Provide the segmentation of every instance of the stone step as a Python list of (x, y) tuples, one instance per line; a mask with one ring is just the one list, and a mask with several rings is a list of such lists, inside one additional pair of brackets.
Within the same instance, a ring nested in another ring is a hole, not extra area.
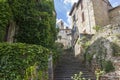
[[(72, 77), (57, 77), (53, 79), (56, 80), (74, 80), (70, 78)], [(97, 80), (94, 78), (85, 78), (88, 80), (88, 79), (93, 80)]]
[(86, 70), (85, 63), (83, 63), (80, 61), (81, 60), (74, 57), (74, 56), (68, 53), (67, 53), (63, 55), (62, 55), (58, 63), (59, 63), (56, 67), (54, 71), (54, 80), (72, 80), (71, 77), (72, 76), (75, 74), (79, 74), (80, 71), (83, 72), (83, 77), (87, 78), (88, 79), (95, 80), (95, 75), (94, 77), (93, 73), (91, 73), (87, 68)]
[[(67, 73), (62, 75), (61, 74), (57, 74), (55, 75), (54, 73), (54, 76), (59, 77), (68, 77), (75, 76), (73, 75), (78, 73)], [(88, 74), (84, 74), (81, 76), (88, 78), (92, 78), (94, 76), (89, 74)]]
[(57, 77), (59, 78), (54, 78), (54, 80), (73, 80), (71, 78), (67, 77)]

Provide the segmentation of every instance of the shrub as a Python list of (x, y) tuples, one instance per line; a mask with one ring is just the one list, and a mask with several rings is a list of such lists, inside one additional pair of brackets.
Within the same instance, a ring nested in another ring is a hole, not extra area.
[(54, 45), (53, 49), (52, 50), (53, 58), (53, 62), (56, 66), (56, 64), (58, 61), (61, 54), (62, 52), (63, 54), (63, 49), (64, 45), (61, 43), (56, 42)]
[[(46, 72), (48, 64), (48, 57), (50, 52), (49, 51), (49, 50), (41, 46), (37, 45), (31, 45), (20, 43), (8, 44), (10, 43), (0, 43), (0, 79), (3, 80), (27, 80), (31, 79), (34, 80), (38, 80), (45, 79), (46, 80), (47, 73)], [(37, 75), (39, 76), (36, 76)]]
[(93, 54), (86, 54), (85, 60), (86, 59), (90, 64), (93, 58)]
[(100, 29), (101, 31), (101, 27), (97, 25), (98, 26), (94, 26), (93, 29), (96, 30), (97, 33)]
[(10, 19), (12, 16), (10, 15), (12, 15), (9, 5), (6, 1), (7, 0), (0, 0), (0, 42), (3, 42), (6, 34), (6, 26), (10, 25), (9, 24)]
[(83, 73), (81, 72), (78, 73), (80, 74), (73, 74), (75, 75), (70, 78), (73, 80), (90, 80), (92, 79), (87, 79), (83, 77)]
[(119, 45), (115, 43), (111, 43), (111, 46), (113, 50), (113, 56), (120, 56), (120, 46)]
[(104, 64), (104, 69), (106, 73), (107, 71), (107, 73), (111, 71), (115, 71), (113, 70), (115, 69), (111, 61), (105, 61)]
[(104, 74), (105, 72), (99, 69), (97, 69), (95, 70), (96, 80), (99, 80), (100, 76)]

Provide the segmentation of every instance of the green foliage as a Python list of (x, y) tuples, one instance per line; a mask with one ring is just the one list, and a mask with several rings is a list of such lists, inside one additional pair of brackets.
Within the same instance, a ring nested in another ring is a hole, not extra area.
[(90, 46), (90, 42), (88, 41), (86, 42), (81, 44), (81, 45), (85, 50)]
[(95, 54), (85, 54), (85, 58), (87, 62), (88, 61), (90, 64), (93, 58), (93, 55)]
[(116, 34), (116, 36), (119, 40), (120, 39), (120, 35), (118, 34)]
[(81, 38), (79, 42), (84, 49), (85, 50), (89, 47), (90, 43), (90, 39), (92, 38), (92, 35), (89, 35), (85, 34), (87, 35), (84, 34), (82, 38)]
[(99, 80), (99, 77), (105, 73), (105, 72), (99, 69), (97, 69), (95, 70), (96, 80)]
[(48, 48), (52, 45), (53, 45), (56, 37), (56, 33), (55, 22), (56, 18), (55, 20), (55, 15), (53, 15), (53, 10), (54, 12), (53, 6), (53, 2), (47, 0), (43, 0), (36, 2), (35, 1), (35, 0), (28, 1), (24, 0), (20, 1), (22, 0), (17, 0), (15, 1), (11, 1), (12, 5), (11, 3), (10, 5), (13, 11), (15, 16), (14, 17), (15, 21), (17, 21), (16, 24), (17, 24), (19, 28), (17, 34), (15, 38), (17, 39), (17, 42), (22, 42), (32, 44), (38, 44)]
[(101, 27), (97, 25), (98, 26), (94, 26), (93, 29), (97, 32), (102, 29), (101, 28)]
[(87, 79), (82, 77), (83, 73), (81, 72), (78, 73), (80, 74), (73, 74), (75, 75), (70, 78), (73, 80), (90, 80), (92, 79)]
[(8, 26), (10, 18), (11, 18), (11, 11), (9, 7), (9, 4), (5, 1), (7, 0), (0, 0), (0, 42), (3, 42), (4, 40), (4, 39), (6, 32), (6, 26)]
[[(78, 73), (80, 74), (73, 74), (75, 75), (70, 78), (73, 80), (90, 80), (92, 79), (87, 79), (83, 77), (83, 73), (81, 72)], [(96, 77), (96, 80), (99, 80), (99, 77), (105, 73), (106, 72), (99, 70), (101, 69), (96, 69), (95, 73)]]
[(104, 69), (106, 73), (107, 71), (107, 73), (111, 71), (115, 71), (113, 70), (115, 69), (112, 62), (110, 61), (104, 61), (103, 65), (103, 69)]
[(53, 56), (53, 61), (55, 65), (58, 61), (61, 54), (62, 52), (63, 54), (63, 44), (61, 43), (55, 43), (53, 49), (52, 48)]
[(120, 46), (119, 45), (115, 43), (111, 43), (111, 46), (113, 50), (113, 56), (120, 56)]
[[(33, 45), (24, 44), (20, 43), (11, 44), (5, 43), (0, 43), (0, 79), (3, 80), (30, 80), (27, 78), (34, 78), (32, 79), (36, 80), (36, 78), (39, 78), (38, 80), (42, 80), (40, 78), (44, 78), (45, 76), (46, 75), (47, 77), (47, 74), (43, 74), (47, 69), (48, 63), (49, 50), (41, 46)], [(38, 76), (38, 77), (36, 76), (37, 74)]]
[(56, 38), (57, 32), (55, 25), (56, 23), (56, 17), (54, 9), (54, 5), (53, 1), (49, 0), (17, 0), (1, 0), (0, 3), (0, 9), (1, 7), (0, 14), (0, 41), (3, 41), (3, 39), (5, 36), (7, 30), (6, 29), (7, 25), (9, 28), (10, 20), (14, 21), (16, 30), (16, 35), (14, 37), (16, 42), (20, 42), (24, 43), (35, 44), (41, 45), (45, 47), (50, 48), (54, 43)]

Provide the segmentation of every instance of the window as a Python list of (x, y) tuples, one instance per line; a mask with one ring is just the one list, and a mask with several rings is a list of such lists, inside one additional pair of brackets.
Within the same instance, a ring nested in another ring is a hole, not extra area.
[(82, 22), (86, 21), (85, 20), (84, 16), (84, 12), (82, 12)]
[(65, 25), (64, 24), (61, 20), (61, 26)]

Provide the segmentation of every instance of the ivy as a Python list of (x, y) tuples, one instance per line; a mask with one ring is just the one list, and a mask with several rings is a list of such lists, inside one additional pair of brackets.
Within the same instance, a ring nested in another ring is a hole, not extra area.
[(56, 17), (54, 9), (54, 5), (53, 1), (49, 0), (17, 0), (2, 0), (0, 3), (1, 3), (0, 7), (2, 11), (0, 11), (0, 32), (1, 34), (0, 39), (1, 37), (0, 41), (2, 41), (5, 36), (7, 30), (6, 29), (7, 26), (10, 26), (7, 24), (10, 24), (9, 20), (10, 20), (14, 21), (15, 25), (16, 31), (14, 38), (14, 41), (19, 42), (31, 44), (34, 44), (41, 45), (48, 48), (52, 47), (52, 46), (55, 42), (56, 37), (57, 33), (56, 26), (55, 28), (56, 21)]
[(113, 50), (113, 54), (111, 55), (116, 56), (120, 56), (120, 46), (119, 45), (115, 43), (111, 43), (111, 46)]
[[(31, 45), (20, 43), (11, 44), (5, 43), (0, 43), (0, 76), (1, 80), (28, 80), (28, 78), (33, 77), (34, 79), (34, 80), (38, 77), (41, 78), (40, 76), (44, 77), (42, 75), (44, 74), (47, 69), (48, 63), (48, 58), (50, 51), (47, 49), (41, 46), (35, 45)], [(38, 76), (34, 76), (34, 71), (36, 75), (40, 75)], [(41, 72), (41, 76), (40, 74)], [(46, 75), (47, 77), (47, 74)]]
[(104, 68), (105, 72), (107, 72), (107, 73), (115, 70), (115, 69), (112, 62), (110, 61), (103, 61), (103, 70)]
[(9, 4), (5, 1), (7, 0), (0, 0), (0, 42), (3, 42), (4, 40), (4, 38), (6, 34), (6, 27), (9, 23), (10, 19), (12, 15), (11, 14), (11, 9), (9, 8)]
[[(24, 1), (18, 0), (17, 3), (14, 2), (13, 0), (13, 7), (14, 5), (15, 4), (17, 4), (16, 7), (13, 8), (14, 13), (16, 14), (15, 19), (16, 22), (17, 20), (17, 24), (19, 27), (16, 37), (17, 42), (23, 42), (31, 44), (36, 44), (41, 45), (45, 47), (50, 48), (52, 44), (53, 45), (55, 41), (56, 35), (55, 20), (55, 15), (53, 15), (54, 8), (53, 7), (53, 2), (47, 0), (43, 0), (36, 2), (33, 0), (29, 1), (23, 0)], [(20, 14), (22, 15), (19, 15)]]

